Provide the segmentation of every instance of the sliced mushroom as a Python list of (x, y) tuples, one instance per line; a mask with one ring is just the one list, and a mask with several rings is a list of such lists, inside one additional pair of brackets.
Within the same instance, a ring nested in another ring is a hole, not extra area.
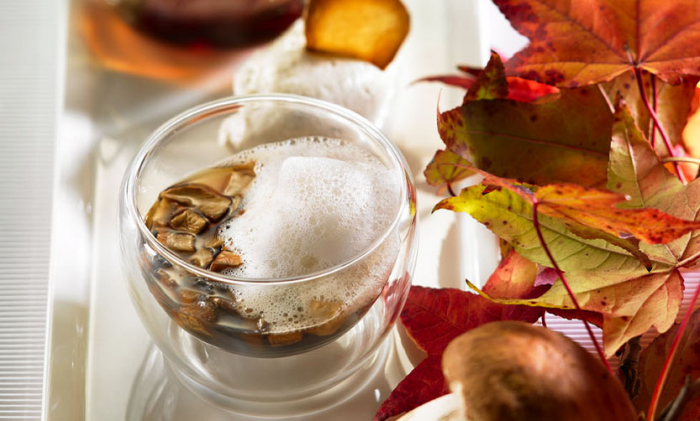
[(267, 335), (268, 342), (273, 346), (285, 346), (293, 344), (299, 342), (303, 337), (303, 333), (299, 331), (294, 331), (294, 332), (271, 334)]
[(202, 299), (202, 294), (201, 292), (188, 289), (180, 289), (178, 292), (178, 298), (180, 303), (184, 305), (190, 305)]
[(341, 327), (345, 320), (341, 313), (342, 306), (342, 302), (338, 301), (331, 301), (313, 300), (308, 307), (307, 312), (310, 318), (321, 321), (322, 323), (306, 330), (309, 333), (321, 336), (325, 336), (333, 334)]
[(232, 196), (241, 195), (243, 192), (250, 184), (256, 175), (254, 171), (256, 163), (252, 161), (245, 164), (238, 165), (234, 167), (227, 185), (223, 192), (225, 195)]
[(204, 248), (197, 251), (189, 260), (189, 262), (199, 267), (203, 268), (207, 268), (214, 258), (211, 250), (207, 248)]
[(195, 297), (196, 291), (187, 291), (184, 297), (181, 294), (181, 299), (189, 299), (194, 298), (193, 302), (186, 304), (182, 304), (177, 314), (176, 322), (183, 328), (189, 332), (195, 334), (199, 333), (209, 336), (212, 335), (207, 327), (211, 324), (215, 323), (218, 317), (218, 308), (203, 296), (199, 294)]
[(178, 283), (163, 269), (158, 269), (156, 273), (160, 285), (170, 290), (174, 290), (178, 287)]
[(234, 170), (233, 167), (218, 167), (216, 168), (209, 168), (187, 178), (185, 181), (189, 183), (202, 184), (210, 187), (219, 193), (223, 193), (230, 180), (231, 175)]
[(146, 226), (150, 229), (157, 227), (167, 226), (173, 216), (181, 206), (177, 203), (163, 198), (159, 198), (150, 209), (146, 217)]
[(231, 206), (230, 207), (232, 211), (232, 212), (238, 210), (239, 207), (242, 201), (242, 196), (238, 195), (236, 195), (231, 198), (232, 200)]
[(202, 184), (185, 184), (173, 187), (163, 192), (161, 196), (189, 207), (193, 207), (197, 209), (208, 218), (213, 221), (219, 220), (227, 211), (231, 203), (231, 199), (225, 196), (219, 194), (209, 187)]
[(156, 300), (166, 312), (171, 313), (177, 310), (176, 299), (176, 291), (178, 286), (177, 282), (168, 275), (163, 269), (159, 269), (156, 273), (157, 281), (148, 282), (148, 287)]
[(242, 333), (238, 336), (250, 346), (254, 348), (260, 349), (264, 349), (266, 347), (266, 343), (264, 339), (264, 335), (260, 334), (246, 333)]
[(217, 235), (216, 235), (210, 239), (206, 244), (205, 247), (210, 248), (218, 248), (224, 245), (224, 240)]
[(207, 218), (190, 209), (186, 209), (172, 218), (169, 223), (170, 227), (177, 230), (188, 232), (194, 234), (199, 234), (208, 224)]
[(211, 302), (221, 309), (229, 313), (234, 314), (239, 314), (236, 304), (228, 299), (221, 297), (211, 297)]
[(230, 251), (224, 250), (219, 253), (214, 260), (211, 265), (210, 270), (216, 272), (220, 272), (226, 269), (238, 267), (242, 264), (242, 260), (240, 256)]
[(160, 231), (157, 235), (157, 240), (166, 247), (175, 251), (186, 251), (191, 252), (195, 251), (195, 236), (188, 233), (181, 233), (169, 231)]

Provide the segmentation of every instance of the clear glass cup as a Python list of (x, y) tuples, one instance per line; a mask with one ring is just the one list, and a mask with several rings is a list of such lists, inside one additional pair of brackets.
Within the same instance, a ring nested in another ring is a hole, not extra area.
[[(175, 117), (154, 132), (134, 159), (126, 173), (121, 190), (119, 227), (124, 271), (127, 275), (129, 291), (141, 320), (175, 374), (187, 387), (200, 396), (239, 413), (275, 416), (290, 416), (317, 411), (350, 396), (383, 361), (390, 346), (386, 338), (397, 318), (407, 295), (417, 253), (416, 234), (415, 191), (407, 164), (395, 145), (367, 120), (351, 111), (329, 103), (299, 96), (275, 94), (228, 98), (199, 106)], [(229, 276), (203, 269), (187, 262), (159, 243), (144, 222), (144, 217), (160, 192), (194, 172), (204, 169), (239, 151), (264, 144), (303, 136), (315, 136), (340, 139), (357, 145), (373, 155), (400, 180), (395, 217), (385, 231), (377, 234), (373, 243), (361, 253), (336, 266), (309, 275), (270, 279), (252, 279)], [(302, 325), (292, 333), (276, 334), (258, 320), (232, 310), (236, 297), (250, 291), (269, 298), (270, 305), (278, 300), (291, 300), (312, 324)], [(325, 302), (321, 292), (367, 278), (362, 288), (354, 288), (345, 302)], [(188, 287), (173, 279), (188, 280)]]

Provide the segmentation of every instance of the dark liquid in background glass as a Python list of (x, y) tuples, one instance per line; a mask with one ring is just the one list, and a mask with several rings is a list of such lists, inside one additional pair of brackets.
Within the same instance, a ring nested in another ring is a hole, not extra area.
[(271, 39), (286, 29), (302, 14), (304, 0), (122, 0), (117, 7), (121, 15), (134, 27), (157, 38), (168, 42), (193, 46), (238, 47), (253, 44)]

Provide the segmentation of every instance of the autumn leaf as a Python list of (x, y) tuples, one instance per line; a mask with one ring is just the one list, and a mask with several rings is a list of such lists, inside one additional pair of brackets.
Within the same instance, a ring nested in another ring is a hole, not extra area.
[(657, 75), (663, 80), (675, 84), (683, 80), (683, 75), (700, 76), (700, 6), (694, 1), (637, 0), (633, 1), (603, 0), (578, 1), (566, 0), (493, 0), (516, 30), (530, 39), (529, 45), (506, 62), (507, 73), (562, 87), (572, 87), (608, 81), (629, 70), (641, 69)]
[[(515, 101), (526, 102), (530, 102), (538, 100), (542, 98), (554, 98), (560, 91), (558, 88), (531, 80), (513, 76), (506, 77), (508, 88), (508, 94), (507, 98)], [(471, 76), (457, 75), (440, 75), (426, 77), (416, 80), (415, 83), (424, 82), (439, 82), (449, 86), (460, 88), (467, 90), (473, 86), (475, 78)]]
[(438, 75), (434, 76), (431, 76), (420, 78), (413, 83), (430, 82), (437, 82), (442, 83), (446, 85), (464, 89), (469, 89), (473, 84), (476, 78), (470, 75)]
[[(427, 352), (428, 356), (400, 383), (383, 404), (373, 421), (381, 421), (393, 416), (406, 412), (448, 392), (442, 373), (440, 362), (443, 351), (453, 339), (465, 332), (489, 322), (503, 320), (520, 320), (532, 323), (539, 319), (543, 313), (543, 309), (518, 306), (507, 306), (494, 303), (475, 294), (455, 289), (436, 289), (412, 286), (406, 304), (401, 314), (401, 321), (408, 334), (418, 347)], [(497, 297), (504, 294), (521, 297), (527, 297), (540, 294), (543, 288), (534, 286), (537, 266), (512, 251), (500, 264), (488, 281), (484, 288)]]
[[(648, 99), (654, 104), (655, 99), (658, 118), (668, 135), (672, 145), (682, 144), (682, 138), (683, 130), (687, 123), (691, 110), (691, 105), (696, 89), (698, 78), (692, 77), (684, 78), (681, 84), (674, 86), (655, 77), (654, 83), (656, 90), (656, 96), (654, 92), (651, 74), (645, 73), (642, 77), (643, 85)], [(647, 139), (651, 139), (652, 119), (642, 100), (634, 73), (627, 72), (600, 86), (606, 92), (611, 103), (615, 103), (619, 94), (627, 105), (638, 126)], [(663, 143), (657, 129), (655, 136), (657, 140), (655, 150), (660, 157), (668, 157), (668, 151)]]
[(433, 186), (440, 187), (454, 183), (472, 175), (474, 173), (468, 168), (470, 163), (459, 156), (448, 150), (438, 150), (424, 171), (424, 174), (428, 183)]
[(636, 238), (632, 236), (621, 236), (603, 231), (572, 221), (568, 221), (564, 224), (574, 234), (584, 239), (600, 239), (604, 240), (610, 244), (617, 246), (625, 250), (634, 256), (638, 260), (649, 270), (653, 269), (653, 264), (648, 255), (641, 250), (642, 243)]
[(506, 77), (504, 65), (499, 54), (492, 51), (490, 59), (485, 68), (480, 72), (471, 72), (476, 75), (476, 79), (473, 84), (469, 89), (464, 99), (464, 103), (473, 101), (495, 99), (509, 99), (521, 102), (531, 102), (537, 100), (551, 100), (556, 99), (559, 89), (546, 84), (513, 76)]
[[(544, 214), (540, 219), (543, 235), (560, 267), (565, 271), (572, 289), (583, 309), (599, 313), (603, 316), (603, 330), (606, 354), (610, 355), (626, 341), (645, 332), (654, 325), (662, 333), (671, 326), (678, 312), (683, 294), (683, 283), (677, 269), (692, 265), (700, 256), (700, 232), (696, 230), (664, 245), (641, 245), (653, 265), (651, 273), (644, 273), (632, 258), (621, 250), (604, 242), (579, 238), (569, 233), (563, 222)], [(665, 168), (635, 123), (628, 109), (621, 103), (616, 116), (609, 168), (609, 187), (619, 193), (629, 196), (630, 200), (619, 204), (634, 208), (651, 207), (681, 219), (696, 220), (700, 209), (700, 182), (696, 181), (684, 186)], [(504, 188), (484, 194), (485, 186), (475, 186), (461, 191), (466, 203), (459, 203), (460, 207), (485, 224), (527, 258), (546, 266), (551, 265), (534, 236), (531, 221), (532, 206), (521, 191)], [(517, 300), (509, 302), (560, 308), (575, 308), (562, 282), (557, 282), (542, 296), (523, 302)], [(458, 197), (442, 201), (458, 203)]]
[(670, 157), (666, 154), (659, 154), (664, 157), (666, 167), (675, 171), (674, 166), (676, 164), (684, 180), (693, 180), (698, 177), (700, 168), (698, 166), (697, 156), (692, 155), (688, 148), (688, 144), (678, 144), (673, 147), (674, 162), (669, 161)]
[[(696, 180), (685, 186), (665, 168), (636, 125), (633, 117), (625, 105), (621, 103), (614, 126), (608, 180), (608, 189), (626, 195), (630, 199), (621, 206), (634, 207), (652, 207), (686, 220), (697, 220), (697, 214), (700, 207), (700, 185)], [(697, 238), (700, 234), (696, 231), (662, 247), (643, 247), (646, 254), (683, 266), (691, 264), (700, 254), (700, 242)]]
[(506, 79), (504, 66), (498, 54), (491, 52), (490, 60), (484, 70), (479, 73), (472, 87), (468, 90), (464, 99), (464, 103), (478, 100), (499, 99), (508, 98), (509, 90), (508, 83)]
[[(521, 320), (535, 322), (541, 315), (544, 310), (519, 306), (507, 306), (496, 304), (475, 294), (455, 289), (435, 289), (413, 286), (401, 315), (401, 320), (408, 334), (417, 346), (431, 355), (441, 354), (452, 339), (473, 328), (489, 322), (501, 320)], [(507, 263), (502, 263), (496, 273), (503, 269)], [(533, 277), (530, 281), (531, 288), (534, 281)]]
[(635, 209), (623, 209), (615, 207), (627, 200), (625, 196), (620, 194), (571, 184), (556, 184), (542, 187), (535, 192), (534, 197), (540, 203), (539, 210), (545, 214), (569, 222), (600, 230), (609, 234), (621, 236), (630, 235), (649, 244), (666, 244), (695, 229), (700, 229), (700, 222), (688, 221), (677, 218), (653, 208)]
[(505, 77), (505, 68), (498, 53), (492, 52), (490, 60), (484, 69), (473, 69), (460, 66), (466, 73), (462, 75), (452, 75), (432, 76), (419, 79), (415, 82), (439, 82), (452, 86), (468, 90), (464, 101), (471, 101), (481, 99), (503, 99), (507, 98), (515, 101), (528, 102), (534, 101), (544, 97), (554, 98), (554, 95), (559, 93), (559, 89), (553, 86), (514, 76)]
[[(602, 314), (605, 351), (610, 356), (627, 340), (645, 332), (653, 325), (662, 331), (671, 325), (677, 313), (682, 297), (682, 284), (674, 268), (662, 262), (653, 261), (653, 269), (651, 274), (632, 256), (602, 240), (588, 240), (580, 238), (569, 232), (559, 220), (541, 215), (540, 220), (543, 236), (559, 265), (566, 273), (571, 288), (583, 310)], [(531, 221), (531, 206), (521, 197), (506, 189), (502, 189), (484, 195), (468, 204), (470, 214), (488, 226), (494, 233), (509, 241), (518, 252), (542, 265), (552, 266), (540, 245)], [(571, 310), (575, 307), (562, 283), (558, 281), (545, 293), (539, 297), (525, 300), (515, 299), (495, 300), (503, 304), (531, 305), (563, 310)], [(462, 191), (476, 192), (484, 186), (475, 186)], [(488, 215), (496, 210), (493, 218)]]
[(507, 76), (506, 78), (508, 82), (508, 99), (523, 102), (530, 102), (542, 99), (554, 98), (561, 90), (546, 84), (540, 83), (535, 81), (514, 76)]
[[(570, 232), (561, 220), (544, 215), (539, 218), (543, 236), (559, 266), (566, 272), (571, 288), (583, 310), (601, 313), (603, 317), (604, 344), (607, 355), (611, 355), (627, 340), (644, 332), (654, 325), (661, 331), (668, 328), (677, 314), (682, 296), (682, 284), (673, 267), (666, 262), (652, 260), (652, 274), (648, 273), (642, 264), (630, 254), (602, 240), (583, 239)], [(552, 266), (541, 246), (532, 224), (532, 206), (522, 197), (508, 189), (496, 190), (483, 195), (484, 185), (464, 189), (459, 197), (445, 200), (457, 203), (459, 198), (466, 199), (454, 209), (465, 211), (486, 225), (496, 234), (510, 242), (514, 249), (527, 258), (545, 266)], [(575, 307), (562, 283), (557, 281), (545, 294), (533, 299), (500, 301), (505, 304), (523, 304), (571, 310)]]
[(629, 199), (623, 206), (635, 208), (662, 204), (668, 202), (683, 189), (682, 183), (665, 168), (637, 125), (631, 112), (625, 103), (620, 103), (615, 117), (608, 175), (608, 188), (612, 191), (626, 195)]
[[(678, 345), (676, 356), (669, 372), (665, 387), (660, 397), (659, 408), (661, 409), (677, 397), (688, 376), (693, 380), (700, 378), (700, 310), (696, 310), (692, 314), (683, 336)], [(669, 330), (655, 339), (641, 354), (639, 364), (639, 371), (642, 382), (639, 394), (632, 402), (639, 411), (644, 411), (648, 409), (653, 392), (672, 343), (680, 326), (676, 324)], [(688, 403), (682, 415), (677, 421), (695, 421), (700, 419), (700, 399), (696, 398)]]
[(548, 289), (550, 285), (543, 285), (539, 283), (541, 280), (538, 266), (513, 250), (510, 250), (486, 283), (484, 287), (484, 291), (494, 297), (517, 297), (525, 299), (539, 296)]
[[(652, 273), (648, 275), (645, 268), (631, 255), (604, 241), (584, 239), (572, 233), (560, 219), (549, 216), (545, 212), (539, 219), (543, 236), (559, 265), (567, 274), (572, 289), (582, 309), (602, 314), (605, 348), (607, 355), (611, 355), (629, 338), (641, 334), (654, 325), (662, 331), (670, 326), (677, 313), (682, 297), (682, 283), (673, 265), (665, 261), (652, 261)], [(503, 188), (484, 193), (486, 186), (480, 185), (464, 189), (460, 196), (443, 200), (438, 206), (468, 213), (483, 223), (502, 238), (510, 242), (514, 249), (529, 259), (546, 266), (551, 266), (551, 262), (542, 249), (532, 221), (532, 205), (521, 191)], [(551, 289), (539, 297), (527, 300), (500, 300), (499, 303), (531, 305), (570, 310), (575, 307), (562, 283), (558, 281)], [(555, 193), (544, 188), (545, 197)]]
[[(700, 115), (698, 111), (700, 108), (700, 88), (696, 87), (694, 96), (691, 101), (691, 106), (690, 115), (688, 119), (688, 124), (684, 127), (683, 134), (683, 143), (684, 149), (689, 156), (698, 158), (700, 155)], [(698, 170), (697, 165), (694, 170)]]
[(441, 366), (442, 354), (439, 355), (429, 356), (418, 364), (397, 386), (391, 393), (374, 416), (373, 421), (383, 421), (389, 418), (409, 411), (427, 402), (449, 393), (449, 389), (443, 375)]
[(613, 116), (608, 110), (606, 99), (599, 90), (590, 87), (572, 90), (562, 90), (559, 99), (540, 104), (520, 102), (507, 99), (496, 99), (467, 102), (460, 107), (438, 114), (438, 131), (448, 149), (480, 168), (500, 177), (516, 178), (521, 181), (540, 185), (561, 182), (571, 182), (587, 186), (603, 185), (605, 181)]
[[(644, 333), (653, 327), (662, 332), (670, 328), (678, 313), (683, 296), (683, 284), (676, 268), (669, 271), (642, 276), (621, 282), (586, 282), (585, 278), (570, 276), (567, 272), (567, 277), (572, 285), (572, 289), (583, 309), (603, 314), (603, 337), (606, 356), (611, 356), (628, 340)], [(562, 284), (558, 282), (546, 293), (537, 299), (538, 302), (570, 309), (575, 308)]]
[[(664, 246), (642, 246), (642, 251), (653, 260), (666, 262), (672, 266), (665, 271), (630, 279), (624, 282), (595, 283), (585, 290), (575, 286), (577, 297), (581, 294), (588, 302), (585, 308), (604, 313), (604, 338), (609, 352), (636, 335), (644, 333), (653, 325), (662, 333), (671, 326), (679, 310), (683, 295), (683, 284), (677, 268), (691, 266), (700, 254), (699, 231), (694, 231)], [(637, 126), (630, 112), (624, 104), (619, 103), (611, 149), (609, 176), (609, 188), (630, 198), (624, 205), (634, 207), (653, 207), (676, 217), (688, 220), (696, 220), (700, 206), (700, 185), (696, 180), (685, 187), (665, 168)], [(569, 300), (561, 285), (556, 285), (540, 298), (551, 303), (563, 303)], [(611, 297), (617, 297), (614, 311), (605, 311)], [(622, 297), (622, 303), (616, 304)]]
[[(517, 252), (532, 261), (545, 266), (551, 266), (551, 262), (542, 248), (533, 223), (532, 199), (514, 189), (503, 188), (487, 192), (487, 185), (481, 184), (463, 189), (459, 196), (445, 199), (436, 205), (436, 209), (446, 209), (469, 214), (490, 229), (497, 235), (510, 243)], [(620, 280), (648, 273), (646, 267), (636, 258), (628, 252), (601, 239), (589, 239), (580, 237), (571, 231), (561, 219), (542, 214), (539, 219), (543, 235), (561, 269), (568, 274), (570, 271), (583, 272), (590, 278), (613, 279)], [(651, 261), (653, 271), (664, 270), (670, 266), (666, 261)]]

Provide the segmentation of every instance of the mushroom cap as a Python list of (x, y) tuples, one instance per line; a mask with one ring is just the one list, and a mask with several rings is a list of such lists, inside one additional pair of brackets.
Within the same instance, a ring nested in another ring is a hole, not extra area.
[(573, 341), (561, 334), (542, 327), (537, 327), (522, 322), (502, 321), (485, 324), (462, 335), (451, 342), (443, 355), (443, 371), (451, 390), (463, 396), (466, 409), (466, 418), (470, 421), (526, 421), (555, 420), (578, 421), (636, 421), (638, 418), (627, 394), (620, 383), (599, 360)]

